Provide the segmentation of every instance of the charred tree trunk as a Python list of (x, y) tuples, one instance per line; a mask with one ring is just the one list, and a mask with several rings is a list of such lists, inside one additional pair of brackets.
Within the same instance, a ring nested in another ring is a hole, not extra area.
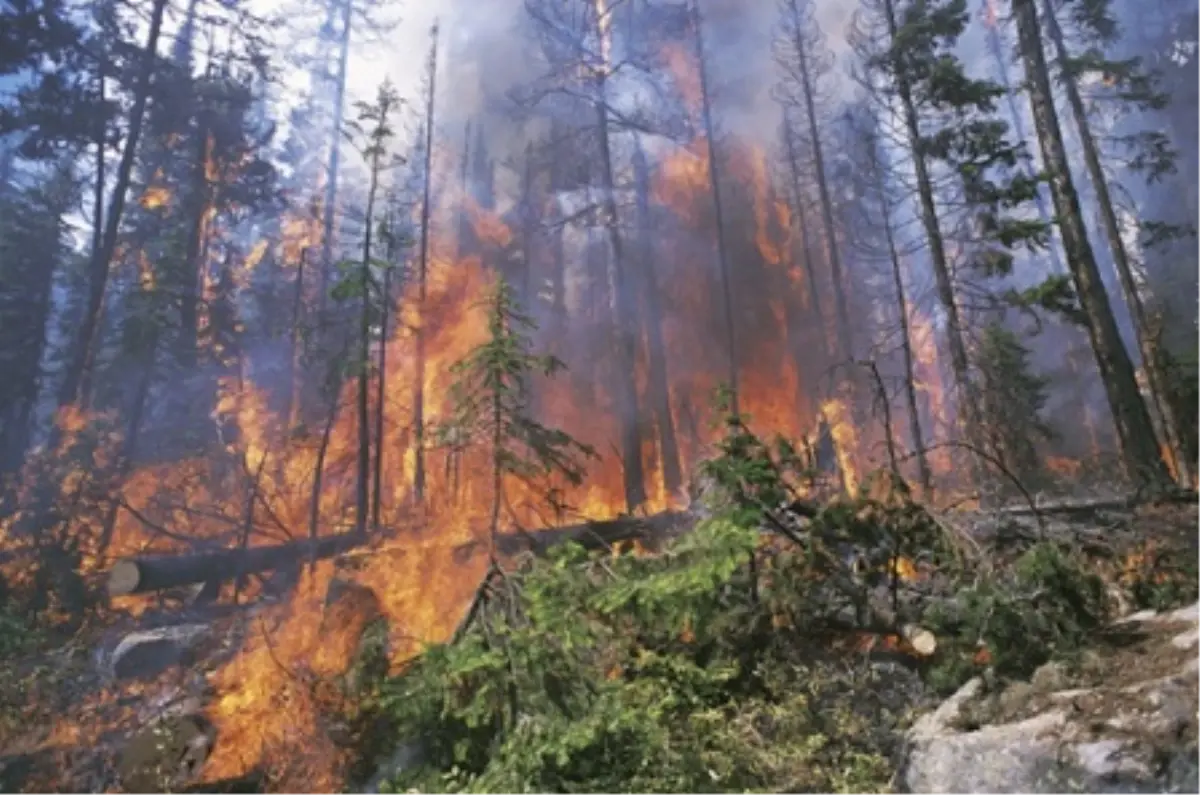
[(739, 416), (739, 359), (737, 351), (735, 312), (726, 242), (726, 236), (718, 161), (715, 145), (709, 86), (702, 26), (703, 22), (699, 7), (699, 0), (693, 0), (691, 10), (695, 33), (695, 48), (700, 82), (703, 120), (709, 157), (709, 173), (716, 230), (718, 263), (726, 325), (726, 339), (729, 361), (729, 381), (732, 415)]
[(157, 55), (157, 49), (167, 2), (163, 0), (154, 0), (150, 16), (146, 45), (142, 52), (132, 106), (129, 115), (129, 126), (117, 172), (100, 246), (93, 251), (89, 262), (87, 303), (72, 348), (58, 400), (60, 407), (77, 402), (86, 405), (90, 398), (92, 370), (104, 298), (132, 174), (137, 149), (140, 142)]
[[(970, 373), (970, 366), (957, 302), (936, 205), (933, 183), (925, 156), (917, 110), (909, 81), (902, 64), (896, 63), (895, 68), (896, 89), (900, 100), (903, 119), (912, 155), (921, 210), (921, 218), (928, 244), (938, 297), (946, 316), (946, 337), (955, 383), (959, 418), (965, 429), (968, 440), (974, 444), (979, 438), (978, 425)], [(892, 48), (897, 47), (898, 24), (894, 0), (883, 0)], [(971, 455), (972, 469), (976, 482), (982, 481), (983, 467), (977, 456)]]
[[(1168, 394), (1169, 379), (1163, 355), (1150, 326), (1142, 299), (1137, 287), (1101, 161), (1101, 157), (1074, 74), (1064, 68), (1060, 80), (1076, 125), (1084, 158), (1117, 274), (1130, 312), (1151, 398), (1160, 418), (1167, 453), (1179, 481), (1185, 487), (1194, 482), (1194, 467), (1183, 443), (1176, 412)], [(1065, 65), (1070, 57), (1053, 5), (1045, 2), (1042, 8), (1049, 33), (1059, 62)]]
[[(608, 64), (606, 59), (597, 69), (595, 110), (600, 152), (600, 173), (603, 191), (602, 208), (611, 251), (610, 265), (612, 278), (618, 360), (617, 389), (626, 508), (630, 513), (646, 500), (643, 472), (637, 389), (635, 379), (636, 340), (634, 315), (628, 275), (626, 254), (620, 230), (620, 220), (615, 191), (614, 167), (610, 145), (610, 122), (607, 101)], [(608, 53), (609, 43), (607, 0), (595, 0), (602, 52)]]
[(1152, 422), (1137, 386), (1134, 368), (1122, 341), (1088, 238), (1061, 131), (1042, 42), (1035, 0), (1013, 0), (1013, 9), (1018, 25), (1020, 49), (1024, 61), (1034, 119), (1071, 273), (1084, 314), (1096, 361), (1102, 377), (1127, 472), (1132, 480), (1150, 485), (1160, 485), (1169, 479), (1158, 448)]
[(667, 354), (663, 335), (661, 298), (657, 275), (649, 203), (649, 174), (645, 155), (639, 141), (634, 156), (634, 166), (637, 197), (638, 227), (640, 242), (640, 289), (644, 302), (641, 313), (647, 339), (648, 357), (648, 396), (654, 412), (659, 436), (659, 448), (664, 489), (668, 497), (675, 494), (682, 485), (679, 447), (671, 408)]
[[(414, 501), (419, 504), (424, 500), (426, 487), (425, 436), (425, 392), (424, 387), (426, 363), (425, 311), (426, 305), (431, 203), (433, 126), (434, 122), (437, 55), (437, 27), (435, 23), (428, 67), (429, 91), (426, 108), (423, 175), (423, 193), (420, 224), (421, 243), (418, 261), (417, 284), (417, 320), (415, 332), (415, 373), (413, 405), (414, 449), (414, 471), (413, 494)], [(466, 161), (464, 160), (464, 184), (465, 188)], [(460, 234), (459, 245), (461, 249), (462, 238)]]

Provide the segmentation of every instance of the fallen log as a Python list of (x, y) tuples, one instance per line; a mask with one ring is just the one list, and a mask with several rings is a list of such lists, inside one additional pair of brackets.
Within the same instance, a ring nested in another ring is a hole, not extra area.
[[(108, 593), (112, 596), (128, 595), (196, 584), (227, 581), (241, 574), (250, 574), (296, 564), (308, 558), (311, 548), (308, 539), (284, 544), (243, 549), (227, 549), (201, 553), (124, 558), (114, 563), (108, 575)], [(603, 548), (630, 541), (653, 544), (690, 527), (696, 518), (687, 512), (666, 512), (646, 517), (628, 516), (610, 520), (592, 521), (555, 528), (504, 534), (498, 538), (498, 553), (505, 557), (529, 551), (540, 554), (553, 545), (573, 540), (590, 549)], [(365, 544), (366, 539), (352, 533), (319, 538), (315, 557), (321, 559), (338, 556)]]
[[(314, 553), (309, 539), (284, 544), (179, 555), (167, 555), (120, 559), (113, 564), (108, 577), (108, 593), (112, 596), (135, 594), (202, 583), (227, 581), (238, 576), (270, 570), (301, 562)], [(365, 543), (366, 538), (356, 533), (346, 533), (318, 539), (314, 556), (318, 559), (334, 557)]]

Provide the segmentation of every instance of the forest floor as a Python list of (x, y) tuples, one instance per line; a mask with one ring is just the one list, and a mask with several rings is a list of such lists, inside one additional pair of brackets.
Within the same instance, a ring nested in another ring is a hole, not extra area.
[[(255, 609), (218, 614), (147, 613), (139, 616), (97, 608), (70, 635), (35, 629), (6, 617), (0, 659), (0, 791), (132, 791), (127, 768), (131, 739), (152, 722), (196, 713), (212, 693), (209, 678), (240, 649)], [(1196, 592), (1197, 504), (1172, 502), (1130, 508), (1073, 509), (1058, 513), (1048, 510), (1040, 523), (1026, 517), (1016, 523), (979, 512), (962, 512), (940, 518), (958, 527), (967, 527), (1000, 567), (1029, 545), (1029, 534), (1046, 534), (1081, 551), (1105, 587), (1115, 616), (1143, 608), (1165, 608), (1194, 601)], [(201, 638), (163, 670), (150, 670), (137, 675), (114, 676), (109, 655), (119, 640), (162, 624), (202, 626)], [(1092, 674), (1083, 669), (1078, 680), (1109, 676), (1114, 668), (1135, 667), (1148, 678), (1156, 665), (1175, 667), (1179, 660), (1148, 657), (1122, 647), (1116, 634), (1098, 632), (1090, 642)], [(200, 774), (206, 749), (200, 750), (184, 777), (171, 778), (178, 789), (211, 787)], [(171, 751), (174, 765), (195, 745), (196, 735), (210, 730), (188, 724)], [(978, 720), (996, 721), (1019, 717), (1013, 709), (1031, 709), (1029, 701), (1016, 708), (1011, 699)], [(1006, 651), (994, 645), (967, 664), (967, 673), (977, 673)], [(940, 661), (918, 660), (917, 668), (924, 678)], [(224, 782), (220, 786), (235, 790), (239, 784)]]

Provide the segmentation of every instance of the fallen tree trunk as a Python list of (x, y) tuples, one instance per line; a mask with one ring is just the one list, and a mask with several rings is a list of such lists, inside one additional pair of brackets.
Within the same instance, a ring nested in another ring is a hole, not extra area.
[[(108, 593), (113, 596), (135, 594), (202, 583), (227, 581), (238, 576), (284, 567), (307, 559), (311, 549), (311, 541), (303, 540), (285, 544), (179, 555), (168, 555), (121, 559), (114, 563), (108, 575)], [(540, 554), (553, 545), (573, 539), (588, 549), (602, 548), (631, 540), (652, 544), (690, 527), (696, 518), (687, 512), (666, 512), (647, 517), (627, 517), (503, 535), (498, 538), (498, 553), (505, 557), (528, 551)], [(315, 552), (316, 559), (335, 557), (364, 544), (366, 539), (352, 532), (318, 539)]]
[(186, 555), (170, 555), (127, 558), (116, 561), (109, 572), (108, 593), (113, 596), (134, 594), (201, 583), (226, 581), (242, 575), (265, 571), (299, 563), (313, 553), (318, 560), (333, 557), (366, 543), (365, 537), (355, 533), (347, 533), (318, 539), (314, 549), (310, 541), (304, 540), (283, 544), (242, 549), (229, 549)]

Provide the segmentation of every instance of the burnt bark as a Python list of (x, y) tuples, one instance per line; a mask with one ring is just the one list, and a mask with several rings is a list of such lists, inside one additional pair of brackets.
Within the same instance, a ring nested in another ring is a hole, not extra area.
[(1013, 10), (1018, 26), (1020, 51), (1024, 62), (1034, 120), (1069, 266), (1086, 323), (1097, 365), (1101, 375), (1128, 476), (1137, 482), (1158, 486), (1169, 479), (1158, 448), (1151, 418), (1137, 386), (1134, 367), (1122, 341), (1088, 236), (1063, 139), (1041, 37), (1036, 0), (1013, 0)]

